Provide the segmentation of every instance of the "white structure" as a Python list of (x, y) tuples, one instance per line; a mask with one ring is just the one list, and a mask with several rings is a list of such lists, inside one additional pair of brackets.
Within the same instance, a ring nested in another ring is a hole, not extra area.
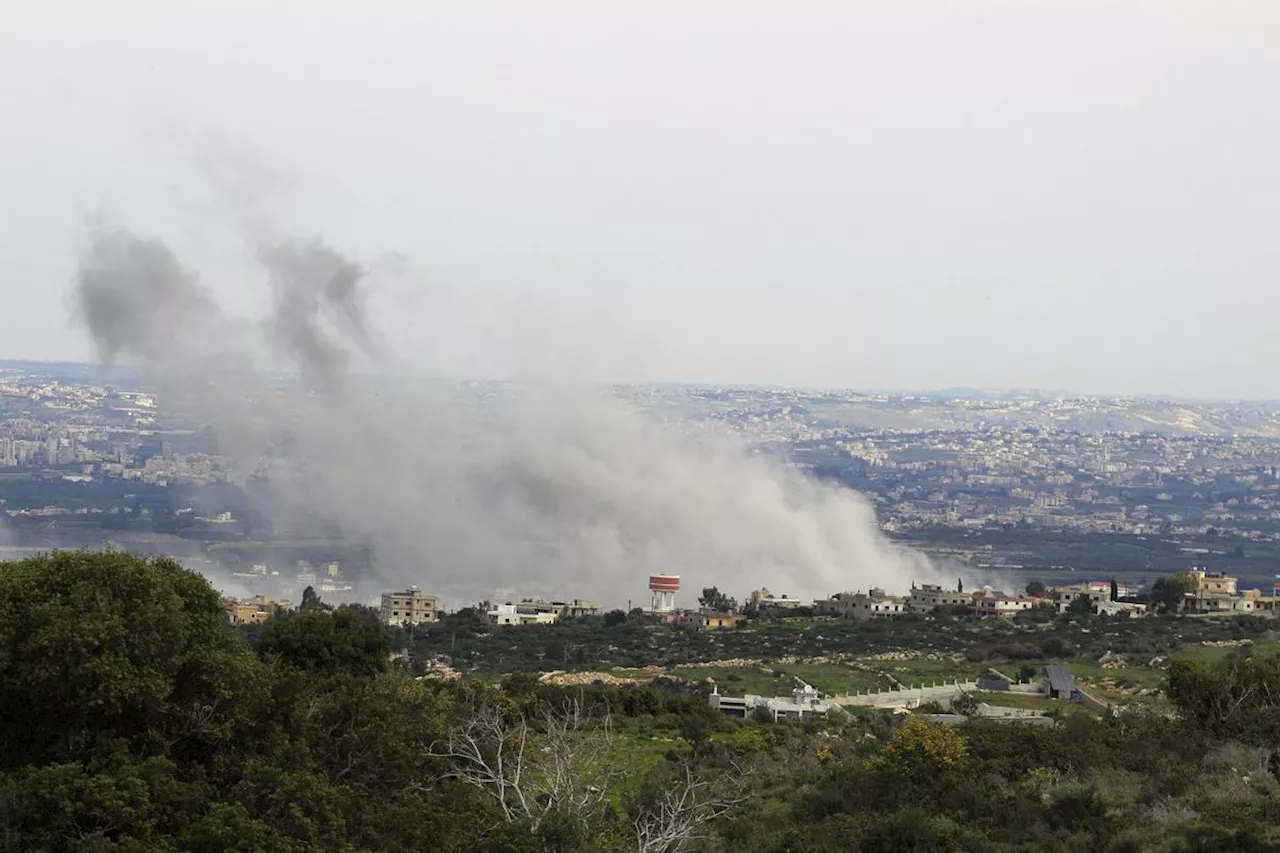
[(1012, 595), (1001, 592), (989, 592), (975, 598), (971, 608), (972, 612), (982, 615), (1010, 616), (1017, 613), (1027, 611), (1038, 605), (1037, 599), (1024, 596)]
[(651, 612), (658, 613), (669, 613), (675, 610), (675, 596), (680, 586), (680, 575), (657, 574), (649, 576), (649, 588), (651, 592)]
[(509, 603), (496, 605), (493, 610), (488, 611), (488, 618), (493, 624), (501, 626), (540, 624), (551, 624), (557, 622), (557, 614), (553, 612), (540, 612), (532, 613), (520, 611), (516, 604)]
[(756, 708), (763, 708), (772, 716), (773, 721), (784, 718), (801, 718), (815, 715), (824, 716), (837, 706), (822, 698), (822, 694), (810, 685), (800, 682), (799, 686), (793, 690), (791, 697), (766, 697), (750, 694), (740, 697), (731, 697), (719, 695), (718, 686), (713, 686), (713, 691), (709, 698), (711, 706), (722, 713), (733, 716), (744, 717)]

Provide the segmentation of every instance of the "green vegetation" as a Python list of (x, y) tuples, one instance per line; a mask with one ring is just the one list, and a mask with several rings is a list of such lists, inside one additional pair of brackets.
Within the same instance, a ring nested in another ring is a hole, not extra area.
[(722, 692), (737, 694), (748, 693), (765, 696), (789, 696), (795, 687), (797, 678), (829, 694), (842, 694), (888, 688), (891, 684), (886, 678), (841, 664), (812, 664), (788, 663), (771, 665), (767, 667), (683, 667), (669, 671), (671, 676), (691, 681), (711, 680), (718, 684)]
[(985, 692), (975, 697), (980, 701), (988, 705), (1049, 712), (1068, 713), (1092, 713), (1079, 704), (1061, 700), (1050, 699), (1045, 697), (1031, 694), (1008, 692)]
[[(1010, 621), (937, 619), (878, 624), (810, 623), (807, 629), (776, 624), (716, 635), (659, 627), (640, 619), (588, 620), (524, 632), (488, 629), (468, 612), (413, 634), (386, 631), (365, 607), (329, 608), (312, 597), (304, 611), (274, 619), (254, 635), (229, 628), (219, 597), (203, 579), (168, 559), (66, 552), (0, 566), (0, 852), (120, 853), (182, 851), (443, 851), (447, 853), (637, 853), (901, 851), (1280, 851), (1280, 656), (1263, 620), (1079, 620), (1051, 615)], [(1135, 706), (1099, 714), (1032, 696), (983, 694), (990, 703), (1066, 710), (1048, 727), (974, 721), (951, 727), (869, 711), (777, 724), (719, 716), (689, 679), (700, 670), (671, 668), (647, 685), (550, 687), (535, 674), (566, 658), (590, 669), (650, 654), (668, 667), (691, 658), (726, 662), (726, 650), (755, 648), (777, 674), (723, 664), (702, 668), (747, 690), (753, 679), (788, 686), (793, 675), (835, 691), (878, 676), (807, 650), (816, 643), (870, 667), (913, 668), (916, 674), (1002, 665), (1009, 674), (1064, 659), (1081, 678), (1134, 678), (1167, 691), (1161, 713)], [(442, 649), (448, 637), (477, 674), (454, 682), (420, 678), (389, 660), (391, 648)], [(883, 653), (912, 643), (917, 656), (904, 661)], [(797, 647), (809, 652), (804, 662), (775, 662)]]

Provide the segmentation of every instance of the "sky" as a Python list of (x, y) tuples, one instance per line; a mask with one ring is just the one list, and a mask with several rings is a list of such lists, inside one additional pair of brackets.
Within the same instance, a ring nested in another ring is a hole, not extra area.
[(236, 192), (267, 198), (276, 224), (300, 235), (321, 234), (377, 271), (369, 308), (399, 366), (445, 377), (517, 376), (536, 367), (600, 381), (673, 381), (873, 388), (1009, 387), (1202, 397), (1280, 398), (1280, 4), (1226, 0), (939, 2), (474, 2), (56, 2), (8, 4), (0, 37), (0, 358), (90, 360), (94, 354), (69, 294), (86, 221), (107, 218), (162, 238), (232, 307), (254, 317), (267, 298), (236, 240)]

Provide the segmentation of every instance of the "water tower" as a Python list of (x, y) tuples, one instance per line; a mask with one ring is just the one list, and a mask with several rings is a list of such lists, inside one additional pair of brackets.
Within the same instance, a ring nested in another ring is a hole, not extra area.
[(666, 613), (675, 610), (675, 594), (679, 591), (680, 579), (679, 575), (661, 574), (654, 574), (649, 576), (649, 588), (651, 592), (651, 611), (657, 613)]

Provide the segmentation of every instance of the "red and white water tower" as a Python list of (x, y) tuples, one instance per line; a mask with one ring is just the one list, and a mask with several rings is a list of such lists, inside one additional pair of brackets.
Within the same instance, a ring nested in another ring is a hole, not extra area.
[(675, 596), (680, 586), (680, 576), (667, 574), (651, 574), (649, 578), (649, 588), (651, 592), (651, 612), (660, 613), (669, 613), (675, 609)]

